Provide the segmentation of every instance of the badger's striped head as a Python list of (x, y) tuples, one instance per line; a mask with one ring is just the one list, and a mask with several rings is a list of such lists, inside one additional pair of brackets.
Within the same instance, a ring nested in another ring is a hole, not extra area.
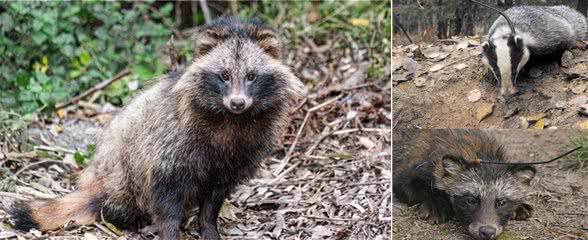
[[(522, 202), (530, 182), (534, 178), (536, 170), (531, 166), (476, 165), (459, 156), (445, 156), (435, 165), (435, 186), (448, 193), (456, 218), (466, 224), (471, 236), (477, 239), (486, 240), (494, 240), (502, 231), (511, 217), (524, 206), (528, 206)], [(495, 161), (498, 159), (484, 159)]]
[(499, 37), (489, 39), (482, 44), (482, 59), (485, 65), (487, 65), (489, 69), (497, 81), (500, 82), (501, 88), (500, 92), (502, 97), (508, 97), (517, 93), (515, 86), (516, 80), (521, 69), (525, 66), (529, 59), (530, 53), (525, 41), (521, 36), (509, 34), (494, 34)]

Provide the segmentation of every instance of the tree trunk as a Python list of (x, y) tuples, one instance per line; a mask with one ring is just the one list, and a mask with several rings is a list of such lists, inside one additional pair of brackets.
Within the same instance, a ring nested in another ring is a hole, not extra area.
[(588, 0), (578, 0), (577, 6), (577, 10), (585, 16), (587, 15), (588, 9)]
[(470, 36), (474, 35), (474, 29), (475, 25), (474, 21), (477, 21), (477, 18), (474, 16), (479, 16), (477, 10), (477, 5), (473, 5), (471, 2), (466, 0), (465, 3), (466, 14), (465, 15), (465, 26), (463, 31), (464, 35)]
[(447, 26), (443, 11), (443, 2), (442, 0), (438, 0), (437, 9), (438, 7), (437, 16), (437, 37), (440, 39), (446, 39), (447, 37)]

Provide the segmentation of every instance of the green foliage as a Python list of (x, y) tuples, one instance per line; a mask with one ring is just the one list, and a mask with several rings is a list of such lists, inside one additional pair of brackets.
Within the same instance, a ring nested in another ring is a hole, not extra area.
[[(134, 72), (124, 83), (136, 80), (143, 81), (164, 72), (165, 68), (161, 62), (156, 47), (164, 45), (171, 34), (169, 29), (172, 7), (171, 3), (163, 6), (157, 14), (149, 9), (149, 3), (139, 2), (130, 3), (112, 2), (23, 2), (0, 2), (0, 65), (0, 104), (7, 108), (27, 113), (42, 109), (51, 109), (56, 103), (61, 102), (128, 67)], [(130, 90), (125, 84), (119, 84), (108, 88), (106, 94), (102, 96), (103, 100), (123, 105)]]
[[(336, 42), (334, 51), (343, 51), (350, 46), (349, 38), (360, 47), (369, 49), (370, 68), (368, 72), (368, 77), (383, 77), (386, 66), (390, 66), (391, 42), (391, 16), (390, 1), (322, 1), (316, 9), (320, 17), (317, 22), (310, 23), (305, 19), (311, 8), (311, 1), (280, 1), (262, 0), (259, 4), (255, 2), (249, 6), (240, 6), (239, 16), (244, 17), (256, 16), (275, 28), (281, 35), (286, 37), (290, 48), (297, 48), (304, 44), (302, 36), (307, 36), (313, 39), (318, 46), (324, 44), (329, 40), (342, 39)], [(349, 22), (353, 19), (362, 19), (368, 22), (367, 26), (354, 25)]]
[(76, 151), (74, 154), (74, 158), (75, 162), (79, 165), (82, 165), (85, 161), (86, 160), (90, 160), (93, 158), (95, 151), (96, 147), (95, 144), (90, 144), (86, 146), (86, 150), (84, 151)]
[(572, 155), (571, 159), (564, 162), (563, 163), (564, 168), (573, 169), (583, 172), (588, 173), (588, 136), (584, 135), (572, 137), (571, 141), (575, 147), (583, 147), (578, 150)]
[(27, 143), (26, 145), (28, 136), (26, 131), (27, 127), (33, 120), (31, 115), (22, 116), (12, 111), (5, 111), (0, 108), (0, 154), (5, 153), (16, 151), (30, 150), (30, 147)]

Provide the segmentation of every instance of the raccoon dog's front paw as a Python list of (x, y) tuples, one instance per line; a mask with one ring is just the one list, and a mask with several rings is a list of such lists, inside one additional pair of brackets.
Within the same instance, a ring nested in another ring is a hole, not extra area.
[(513, 215), (511, 218), (511, 219), (516, 220), (526, 220), (532, 216), (533, 211), (534, 211), (532, 206), (526, 203), (521, 203), (515, 210)]
[(442, 210), (431, 206), (429, 204), (423, 203), (417, 206), (417, 215), (419, 219), (425, 220), (431, 224), (435, 224), (442, 223), (448, 220), (449, 215)]

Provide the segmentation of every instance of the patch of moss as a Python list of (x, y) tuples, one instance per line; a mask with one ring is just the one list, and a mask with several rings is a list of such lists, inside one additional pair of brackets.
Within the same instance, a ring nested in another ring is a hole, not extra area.
[(498, 236), (497, 240), (519, 240), (523, 239), (516, 234), (516, 233), (508, 231), (504, 232)]

